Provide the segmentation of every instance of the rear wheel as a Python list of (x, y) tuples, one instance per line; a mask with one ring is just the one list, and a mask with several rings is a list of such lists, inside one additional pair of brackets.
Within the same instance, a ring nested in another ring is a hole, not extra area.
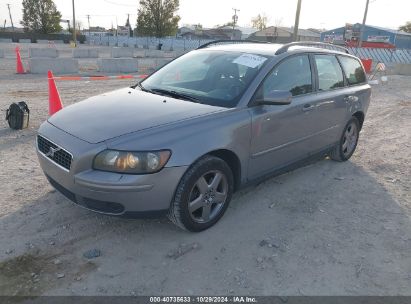
[(224, 161), (219, 158), (211, 156), (206, 156), (195, 163), (184, 175), (177, 188), (176, 193), (170, 208), (169, 217), (172, 222), (184, 229), (194, 232), (199, 232), (207, 229), (214, 225), (223, 215), (226, 210), (231, 199), (234, 185), (232, 171)]
[(346, 126), (340, 139), (339, 143), (335, 146), (333, 150), (330, 154), (330, 158), (336, 161), (340, 161), (341, 162), (349, 160), (355, 151), (358, 143), (360, 128), (360, 123), (356, 117), (352, 117)]

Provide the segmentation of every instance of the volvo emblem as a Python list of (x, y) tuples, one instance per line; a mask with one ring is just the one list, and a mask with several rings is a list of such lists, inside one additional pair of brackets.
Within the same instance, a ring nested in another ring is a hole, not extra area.
[(60, 148), (56, 148), (50, 147), (49, 151), (46, 155), (45, 153), (45, 156), (48, 157), (54, 158), (54, 154), (62, 149)]

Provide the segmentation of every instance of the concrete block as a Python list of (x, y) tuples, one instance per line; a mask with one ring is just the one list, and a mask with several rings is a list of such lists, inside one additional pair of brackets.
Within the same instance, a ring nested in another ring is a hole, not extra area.
[(99, 56), (98, 50), (96, 49), (83, 49), (77, 48), (79, 49), (73, 49), (73, 58), (98, 58)]
[(178, 57), (177, 54), (177, 52), (175, 51), (167, 51), (163, 53), (163, 57), (168, 58), (174, 58)]
[(100, 72), (111, 73), (128, 73), (137, 72), (138, 70), (138, 65), (139, 63), (137, 59), (131, 58), (101, 58), (103, 59), (98, 59), (98, 68)]
[(46, 74), (49, 69), (55, 74), (67, 74), (78, 73), (79, 69), (78, 60), (73, 59), (69, 58), (52, 58), (54, 59), (46, 58), (29, 58), (29, 69), (30, 73), (35, 74)]
[(411, 76), (411, 64), (396, 64), (394, 68), (394, 74), (399, 75)]
[(160, 50), (150, 50), (146, 52), (146, 57), (153, 58), (159, 58), (164, 57), (164, 52)]
[(19, 43), (31, 43), (31, 39), (19, 39)]
[(51, 42), (48, 40), (37, 40), (37, 43), (40, 44), (48, 44)]
[(8, 43), (12, 43), (12, 39), (4, 38), (0, 38), (0, 42)]
[(174, 52), (176, 52), (176, 57), (182, 56), (183, 55), (189, 52), (191, 50), (179, 50)]
[(57, 58), (58, 56), (58, 50), (54, 48), (29, 48), (29, 57), (32, 58)]
[(136, 51), (135, 49), (134, 55), (135, 57), (140, 58), (145, 58), (146, 56), (146, 50), (142, 49), (137, 49)]
[(173, 58), (160, 58), (156, 59), (156, 69), (158, 69), (162, 67), (167, 64), (173, 60)]
[(152, 71), (156, 69), (158, 65), (158, 63), (156, 59), (152, 58), (140, 58), (142, 59), (138, 59), (138, 65), (139, 71)]
[(4, 58), (4, 50), (0, 49), (0, 58)]
[(111, 57), (114, 58), (133, 58), (134, 53), (134, 49), (132, 48), (127, 48), (115, 47), (111, 49)]

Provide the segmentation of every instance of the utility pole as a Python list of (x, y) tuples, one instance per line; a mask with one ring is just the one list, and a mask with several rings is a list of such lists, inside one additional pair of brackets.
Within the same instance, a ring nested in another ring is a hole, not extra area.
[(369, 1), (370, 0), (366, 0), (366, 5), (364, 15), (362, 26), (360, 32), (360, 34), (358, 46), (360, 48), (362, 47), (363, 37), (363, 35), (365, 31), (365, 26), (368, 13)]
[(118, 19), (116, 15), (116, 46), (120, 46), (118, 44), (119, 39), (118, 36)]
[(297, 8), (296, 13), (294, 29), (293, 37), (293, 41), (297, 41), (298, 39), (299, 19), (300, 21), (301, 4), (302, 0), (298, 0)]
[(6, 22), (7, 22), (5, 18), (4, 23), (4, 25), (3, 28), (5, 32)]
[(132, 36), (131, 35), (131, 29), (130, 18), (130, 14), (126, 14), (128, 15), (127, 21), (128, 29), (129, 32), (128, 37)]
[(238, 17), (237, 12), (240, 12), (240, 10), (235, 8), (233, 8), (234, 13), (233, 20), (233, 29), (232, 38), (234, 41), (235, 35), (235, 30), (236, 24), (238, 20)]
[(87, 15), (88, 23), (88, 32), (89, 36), (88, 34), (89, 38), (89, 43), (91, 43), (91, 39), (90, 24), (90, 15)]
[(10, 4), (7, 4), (10, 18), (11, 23), (12, 27), (12, 31), (14, 32), (14, 26), (11, 13), (10, 8)]
[(72, 0), (73, 14), (73, 39), (75, 48), (77, 46), (76, 27), (75, 10), (75, 4), (74, 0)]

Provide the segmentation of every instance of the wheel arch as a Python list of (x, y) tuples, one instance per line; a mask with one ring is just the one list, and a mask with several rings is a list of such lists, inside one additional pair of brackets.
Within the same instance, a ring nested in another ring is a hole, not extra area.
[(357, 118), (360, 124), (360, 130), (362, 129), (365, 118), (365, 114), (361, 111), (356, 111), (358, 112), (355, 112), (352, 116)]
[(240, 187), (241, 183), (241, 163), (239, 158), (236, 153), (230, 150), (224, 149), (220, 149), (209, 152), (205, 155), (209, 155), (217, 157), (225, 161), (230, 168), (233, 174), (234, 180), (234, 190), (236, 190)]

